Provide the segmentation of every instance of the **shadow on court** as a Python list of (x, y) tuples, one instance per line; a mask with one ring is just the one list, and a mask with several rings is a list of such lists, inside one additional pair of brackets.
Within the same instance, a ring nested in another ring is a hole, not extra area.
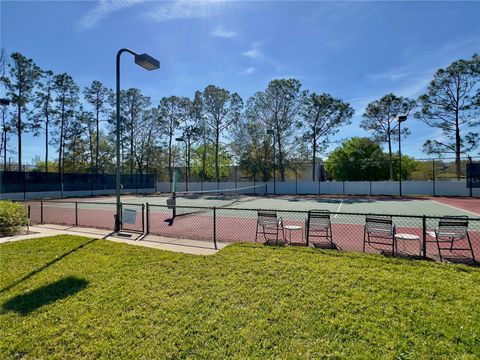
[(2, 310), (16, 312), (21, 315), (27, 315), (33, 311), (41, 307), (55, 302), (68, 297), (80, 291), (86, 287), (88, 283), (85, 279), (70, 276), (28, 292), (24, 294), (18, 295), (5, 302), (2, 306)]

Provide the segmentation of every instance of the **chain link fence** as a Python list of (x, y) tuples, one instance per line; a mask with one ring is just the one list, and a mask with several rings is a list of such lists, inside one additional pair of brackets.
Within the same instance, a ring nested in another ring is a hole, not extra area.
[[(310, 246), (335, 250), (370, 253), (381, 253), (386, 255), (411, 257), (418, 259), (429, 259), (468, 262), (478, 262), (480, 258), (480, 218), (448, 216), (444, 217), (420, 215), (395, 215), (320, 211), (316, 212), (285, 210), (154, 205), (150, 204), (132, 204), (122, 203), (122, 230), (170, 238), (196, 240), (211, 243), (213, 248), (217, 248), (217, 243), (252, 242), (285, 245)], [(28, 201), (23, 203), (29, 208), (30, 224), (53, 224), (114, 230), (115, 203), (52, 201)], [(264, 222), (261, 216), (267, 216), (270, 222)], [(149, 237), (149, 241), (155, 241), (156, 237)], [(128, 219), (126, 213), (133, 212)]]

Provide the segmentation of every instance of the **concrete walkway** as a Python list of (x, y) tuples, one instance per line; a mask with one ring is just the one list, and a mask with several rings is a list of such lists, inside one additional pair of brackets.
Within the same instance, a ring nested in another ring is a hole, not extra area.
[(130, 237), (124, 237), (112, 236), (112, 231), (98, 229), (47, 224), (30, 226), (29, 234), (11, 236), (0, 238), (0, 243), (2, 243), (49, 236), (53, 236), (65, 234), (81, 236), (93, 238), (105, 239), (110, 241), (151, 248), (169, 251), (178, 252), (196, 255), (212, 255), (216, 253), (221, 249), (229, 245), (228, 243), (217, 243), (218, 250), (215, 250), (213, 242), (184, 239), (171, 238), (154, 235), (148, 235), (142, 238), (139, 234), (134, 234)]

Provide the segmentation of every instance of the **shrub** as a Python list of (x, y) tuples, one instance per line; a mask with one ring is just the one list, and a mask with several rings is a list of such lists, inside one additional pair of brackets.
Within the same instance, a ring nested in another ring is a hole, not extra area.
[(17, 234), (22, 228), (28, 224), (28, 217), (27, 212), (25, 208), (22, 204), (9, 201), (0, 201), (0, 236), (9, 236)]

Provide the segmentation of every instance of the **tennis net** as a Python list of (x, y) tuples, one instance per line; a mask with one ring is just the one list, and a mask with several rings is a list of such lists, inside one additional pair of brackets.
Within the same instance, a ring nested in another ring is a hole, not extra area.
[[(267, 194), (267, 184), (259, 184), (259, 185), (237, 188), (199, 191), (175, 192), (176, 216), (187, 215), (193, 213), (202, 212), (202, 207), (228, 207), (241, 202), (253, 201)], [(198, 208), (191, 208), (191, 206), (198, 206)], [(185, 208), (181, 206), (189, 206)]]

